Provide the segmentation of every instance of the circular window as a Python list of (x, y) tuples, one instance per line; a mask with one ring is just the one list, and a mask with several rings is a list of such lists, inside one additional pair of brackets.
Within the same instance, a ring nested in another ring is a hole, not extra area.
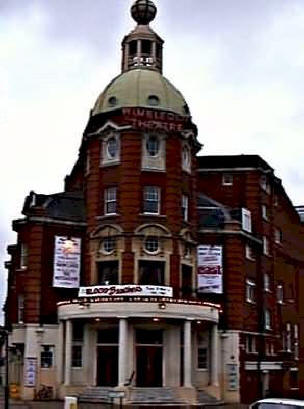
[(108, 140), (107, 145), (107, 151), (109, 158), (115, 158), (117, 156), (118, 146), (117, 139), (114, 137), (112, 137)]
[(145, 250), (149, 253), (156, 253), (159, 249), (159, 240), (157, 237), (153, 236), (148, 236), (145, 241)]
[(106, 253), (110, 253), (114, 251), (115, 247), (115, 238), (113, 237), (107, 237), (103, 239), (101, 249)]
[(182, 154), (183, 166), (187, 168), (191, 167), (190, 166), (190, 150), (188, 146), (184, 146)]
[(148, 104), (148, 105), (153, 106), (158, 106), (160, 104), (160, 100), (158, 96), (154, 95), (150, 95), (147, 100)]
[(184, 111), (186, 115), (190, 115), (190, 110), (188, 105), (186, 103), (183, 107)]
[(150, 135), (147, 139), (146, 146), (147, 151), (150, 156), (155, 156), (158, 154), (159, 150), (159, 139), (158, 137), (154, 135)]
[(108, 101), (108, 105), (112, 107), (116, 106), (117, 104), (117, 98), (114, 96), (113, 96), (109, 98)]

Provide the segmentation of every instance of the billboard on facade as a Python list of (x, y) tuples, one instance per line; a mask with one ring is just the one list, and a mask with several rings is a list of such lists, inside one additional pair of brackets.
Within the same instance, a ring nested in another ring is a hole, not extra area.
[(81, 251), (81, 239), (72, 237), (70, 238), (62, 236), (55, 236), (54, 264), (53, 287), (78, 288), (80, 284)]
[(157, 297), (173, 297), (173, 291), (172, 287), (161, 286), (151, 285), (118, 285), (115, 284), (111, 285), (105, 285), (86, 287), (80, 287), (78, 297), (108, 297), (135, 296), (140, 297), (144, 296)]
[(208, 244), (204, 245), (199, 245), (197, 248), (197, 267), (198, 293), (216, 293), (220, 294), (223, 292), (222, 275), (223, 271), (222, 264), (222, 246), (218, 245), (211, 245)]

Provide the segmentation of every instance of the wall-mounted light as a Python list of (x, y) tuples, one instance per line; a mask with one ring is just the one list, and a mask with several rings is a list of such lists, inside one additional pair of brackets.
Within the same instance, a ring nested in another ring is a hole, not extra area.
[(158, 305), (159, 309), (163, 310), (166, 309), (166, 304), (164, 303), (159, 303)]
[(100, 322), (100, 318), (95, 318), (95, 322)]
[(90, 307), (90, 303), (83, 302), (79, 302), (79, 307), (80, 309), (89, 308)]
[(158, 322), (159, 320), (159, 318), (155, 318), (157, 317), (153, 318), (154, 323), (155, 322)]

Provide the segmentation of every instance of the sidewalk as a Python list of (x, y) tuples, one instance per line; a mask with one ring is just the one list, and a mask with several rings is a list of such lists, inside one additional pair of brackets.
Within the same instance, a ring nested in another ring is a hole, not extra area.
[[(32, 401), (26, 402), (16, 401), (10, 400), (9, 405), (9, 409), (64, 409), (64, 401)], [(204, 407), (200, 406), (194, 406), (196, 407), (184, 406), (180, 407), (176, 406), (163, 405), (151, 405), (147, 406), (133, 406), (128, 408), (132, 409), (163, 409), (167, 406), (167, 408), (174, 409), (178, 408), (185, 409), (185, 408), (200, 409)], [(82, 403), (78, 405), (78, 409), (112, 409), (111, 406), (110, 404), (89, 403)], [(206, 406), (203, 408), (210, 409), (248, 409), (248, 405), (240, 404), (225, 404), (227, 405), (213, 406)], [(0, 397), (0, 409), (4, 409), (4, 401)], [(119, 409), (119, 405), (114, 405), (113, 409)]]

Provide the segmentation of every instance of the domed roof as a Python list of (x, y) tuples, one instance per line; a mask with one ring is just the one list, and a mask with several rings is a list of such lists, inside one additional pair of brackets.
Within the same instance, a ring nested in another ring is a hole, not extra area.
[(140, 68), (142, 69), (133, 69), (123, 73), (116, 77), (112, 81), (98, 98), (92, 111), (92, 116), (124, 107), (139, 107), (152, 108), (170, 111), (182, 115), (189, 115), (188, 107), (185, 100), (180, 92), (160, 73), (154, 70)]

